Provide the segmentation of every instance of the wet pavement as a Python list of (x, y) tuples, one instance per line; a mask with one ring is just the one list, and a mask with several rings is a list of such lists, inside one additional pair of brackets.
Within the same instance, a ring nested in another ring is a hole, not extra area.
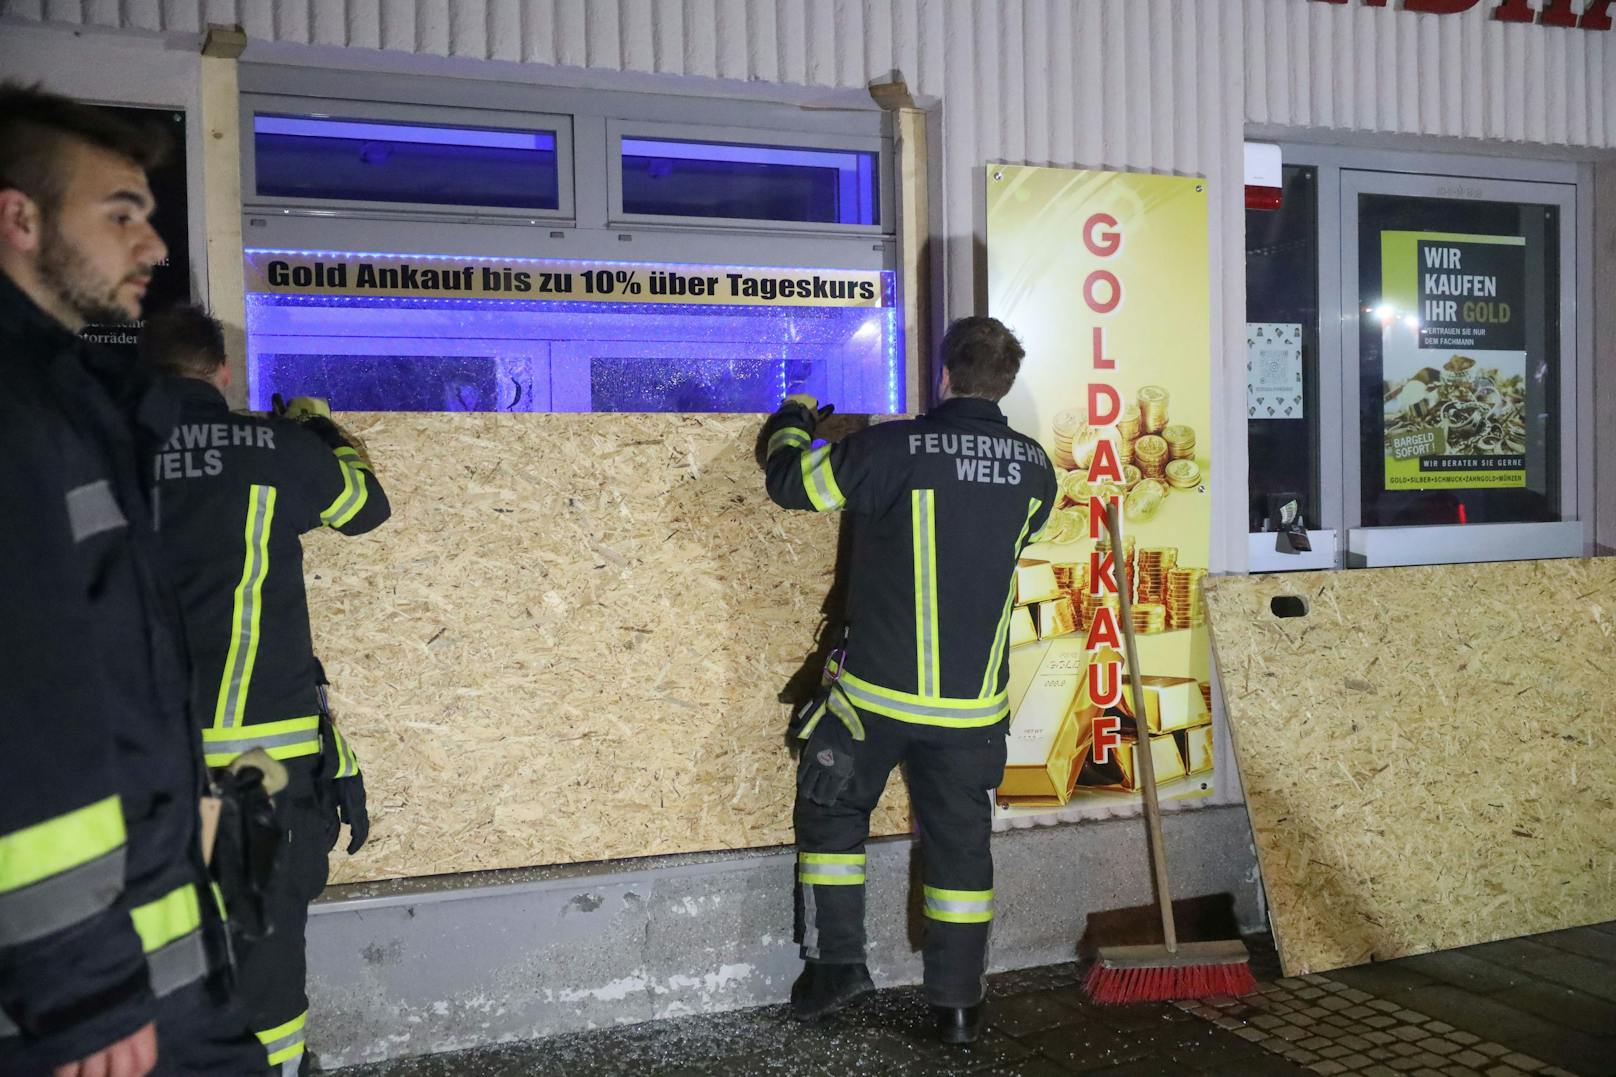
[(1120, 1007), (1095, 1007), (1081, 991), (1082, 965), (1071, 963), (1005, 973), (990, 978), (987, 1026), (980, 1041), (968, 1047), (946, 1047), (933, 1039), (929, 1010), (917, 987), (882, 990), (820, 1025), (803, 1026), (790, 1019), (784, 1006), (679, 1018), (335, 1071), (343, 1077), (735, 1077), (776, 1074), (816, 1077), (849, 1074), (943, 1077), (957, 1074), (1047, 1077), (1077, 1073), (1122, 1077), (1205, 1075), (1248, 1077), (1294, 1074), (1436, 1077), (1616, 1077), (1616, 922), (1293, 979), (1281, 978), (1276, 956), (1263, 938), (1249, 940), (1261, 992), (1243, 999)]

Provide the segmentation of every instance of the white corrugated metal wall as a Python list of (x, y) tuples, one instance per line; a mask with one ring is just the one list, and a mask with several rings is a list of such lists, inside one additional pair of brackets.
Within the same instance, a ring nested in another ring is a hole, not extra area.
[[(1242, 15), (1239, 3), (1219, 0), (526, 0), (8, 0), (3, 10), (14, 18), (149, 32), (196, 33), (208, 23), (241, 23), (254, 40), (395, 50), (470, 60), (497, 60), (856, 89), (898, 68), (915, 91), (943, 102), (942, 184), (945, 267), (949, 313), (969, 311), (985, 291), (978, 272), (980, 165), (989, 160), (1205, 174), (1216, 191), (1240, 183)], [(1242, 322), (1241, 222), (1237, 200), (1224, 198), (1212, 226), (1215, 340), (1228, 339)], [(1218, 469), (1225, 482), (1244, 482), (1243, 438), (1225, 439)], [(1227, 567), (1243, 566), (1243, 550), (1232, 535), (1218, 560)]]
[(1498, 0), (1480, 0), (1470, 11), (1450, 16), (1419, 15), (1389, 8), (1370, 8), (1355, 0), (1343, 5), (1306, 0), (1243, 0), (1246, 53), (1246, 119), (1253, 124), (1444, 136), (1616, 149), (1616, 33), (1499, 22), (1491, 18)]
[[(856, 90), (898, 68), (918, 94), (942, 101), (942, 240), (948, 314), (974, 309), (986, 291), (980, 272), (980, 164), (998, 160), (1204, 174), (1223, 193), (1212, 226), (1216, 390), (1243, 380), (1239, 335), (1244, 306), (1238, 185), (1243, 125), (1449, 136), (1616, 149), (1616, 54), (1616, 34), (1494, 22), (1490, 0), (1461, 15), (1434, 16), (1314, 0), (0, 0), (0, 12), (14, 20), (152, 33), (195, 34), (207, 24), (240, 22), (254, 40), (401, 52), (450, 58), (459, 74), (509, 78), (509, 69), (476, 66), (488, 60)], [(1237, 490), (1245, 481), (1244, 418), (1237, 392), (1219, 392), (1215, 482)], [(1243, 507), (1219, 498), (1214, 567), (1243, 568)], [(62, 80), (72, 79), (71, 64), (57, 64)]]

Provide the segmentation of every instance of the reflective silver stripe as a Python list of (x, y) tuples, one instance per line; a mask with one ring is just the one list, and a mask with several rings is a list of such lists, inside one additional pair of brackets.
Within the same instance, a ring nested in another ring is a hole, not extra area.
[(108, 480), (98, 480), (66, 492), (66, 505), (72, 537), (75, 542), (81, 542), (94, 535), (126, 525), (127, 521), (112, 492)]
[[(221, 750), (226, 750), (239, 754), (255, 748), (271, 749), (319, 741), (318, 729), (310, 729), (268, 736), (254, 736), (245, 733), (239, 737), (209, 737), (205, 739), (205, 744), (210, 753)], [(243, 727), (244, 731), (253, 729), (252, 726)]]
[(799, 863), (799, 874), (830, 876), (835, 875), (852, 876), (862, 879), (865, 875), (865, 864), (819, 863)]
[(22, 944), (70, 927), (102, 911), (111, 905), (123, 888), (125, 871), (126, 849), (120, 846), (111, 852), (29, 885), (0, 895), (0, 947)]
[[(291, 1047), (304, 1045), (306, 1038), (306, 1028), (301, 1027), (293, 1032), (276, 1040), (265, 1042), (263, 1046), (268, 1054), (272, 1056), (281, 1051)], [(292, 1073), (296, 1071), (297, 1067), (295, 1059), (288, 1060), (292, 1065)]]
[(802, 945), (802, 955), (808, 959), (816, 959), (821, 956), (818, 945), (817, 907), (813, 884), (803, 883), (800, 888), (803, 896), (804, 930)]
[(834, 477), (829, 460), (832, 446), (826, 445), (803, 454), (801, 458), (801, 469), (807, 494), (816, 511), (833, 511), (842, 507), (845, 500)]
[(935, 525), (932, 490), (915, 490), (912, 520), (915, 565), (916, 615), (918, 661), (918, 693), (922, 695), (938, 695), (938, 641), (936, 637), (937, 618), (934, 556), (935, 552)]
[(840, 683), (854, 703), (866, 709), (874, 709), (884, 713), (889, 709), (897, 709), (914, 716), (961, 720), (985, 718), (1002, 715), (1007, 707), (1007, 698), (1003, 695), (981, 702), (978, 706), (960, 708), (940, 707), (868, 692), (844, 677)]
[(808, 433), (798, 428), (786, 427), (777, 431), (770, 437), (766, 451), (766, 456), (772, 456), (775, 452), (784, 447), (798, 448), (810, 444), (812, 439)]
[(0, 1039), (18, 1035), (21, 1030), (2, 1012), (0, 1012)]
[(200, 930), (194, 930), (147, 955), (148, 970), (153, 993), (160, 998), (204, 976), (207, 971), (206, 953)]
[(344, 492), (322, 515), (322, 522), (331, 527), (338, 527), (347, 522), (357, 510), (361, 503), (368, 498), (368, 489), (360, 469), (352, 460), (339, 456), (339, 464), (343, 472), (345, 484)]
[(926, 896), (924, 900), (926, 911), (931, 912), (964, 913), (992, 913), (993, 903), (991, 899), (979, 901), (964, 901), (943, 899), (930, 896)]
[(246, 532), (247, 554), (243, 576), (238, 585), (238, 617), (225, 684), (221, 686), (221, 700), (216, 712), (214, 726), (236, 726), (240, 719), (240, 709), (245, 700), (243, 680), (254, 659), (257, 646), (256, 629), (258, 625), (257, 605), (260, 591), (268, 566), (266, 531), (269, 525), (274, 487), (253, 485), (248, 508), (249, 516)]
[(302, 1052), (284, 1061), (278, 1068), (280, 1077), (299, 1077), (302, 1057)]

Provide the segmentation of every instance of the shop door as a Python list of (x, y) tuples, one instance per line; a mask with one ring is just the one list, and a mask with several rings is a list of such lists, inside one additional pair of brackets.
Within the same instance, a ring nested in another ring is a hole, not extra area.
[(1581, 555), (1584, 530), (1575, 522), (1577, 481), (1576, 425), (1575, 194), (1574, 185), (1348, 170), (1340, 172), (1340, 357), (1341, 474), (1339, 489), (1343, 563), (1349, 568)]

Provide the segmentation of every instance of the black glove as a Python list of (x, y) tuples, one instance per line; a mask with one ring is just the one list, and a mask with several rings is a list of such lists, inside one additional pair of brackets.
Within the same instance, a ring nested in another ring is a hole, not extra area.
[(833, 805), (852, 779), (855, 745), (864, 739), (863, 723), (840, 687), (833, 683), (799, 712), (793, 726), (797, 738), (803, 741), (798, 769), (798, 787), (803, 796), (815, 803), (827, 807)]
[(346, 849), (349, 856), (357, 853), (368, 839), (369, 821), (363, 775), (355, 772), (352, 776), (334, 780), (333, 785), (336, 796), (339, 821), (350, 827), (350, 840)]
[[(336, 799), (334, 806), (327, 801), (326, 808), (335, 807), (339, 823), (346, 823), (350, 828), (350, 841), (346, 851), (351, 855), (359, 851), (368, 837), (369, 823), (365, 788), (356, 752), (327, 715), (322, 720), (322, 752), (320, 775), (325, 782), (329, 797)], [(320, 684), (324, 684), (322, 668)]]

